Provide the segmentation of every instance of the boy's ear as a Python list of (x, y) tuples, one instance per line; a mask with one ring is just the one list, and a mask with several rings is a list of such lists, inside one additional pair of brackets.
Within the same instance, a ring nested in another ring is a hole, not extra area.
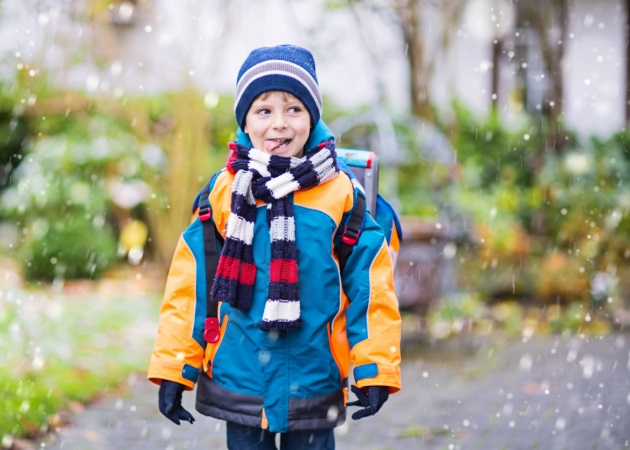
[(245, 123), (243, 128), (243, 132), (246, 134), (248, 134), (247, 128), (247, 124)]

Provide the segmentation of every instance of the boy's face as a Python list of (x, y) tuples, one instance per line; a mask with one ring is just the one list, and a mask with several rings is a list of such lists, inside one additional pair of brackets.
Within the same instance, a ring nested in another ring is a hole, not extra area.
[(269, 91), (258, 96), (252, 104), (245, 118), (245, 126), (243, 131), (248, 134), (254, 147), (269, 154), (286, 157), (302, 157), (305, 145), (310, 133), (310, 115), (301, 101), (292, 95), (282, 91)]

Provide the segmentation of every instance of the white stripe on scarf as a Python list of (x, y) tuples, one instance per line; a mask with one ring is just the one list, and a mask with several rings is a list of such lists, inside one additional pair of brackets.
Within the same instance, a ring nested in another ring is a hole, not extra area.
[(294, 240), (295, 236), (295, 224), (294, 217), (285, 217), (283, 216), (274, 218), (271, 222), (270, 229), (270, 236), (272, 241), (276, 241), (285, 240), (285, 241)]
[(268, 181), (265, 185), (271, 192), (274, 198), (279, 199), (284, 197), (294, 191), (299, 190), (300, 186), (298, 182), (294, 180), (293, 176), (289, 171), (283, 174)]
[(298, 320), (300, 317), (300, 301), (276, 300), (267, 300), (264, 310), (263, 316), (263, 320), (272, 322), (277, 321), (289, 322)]
[(241, 170), (236, 173), (233, 184), (232, 191), (242, 196), (246, 199), (247, 203), (251, 205), (255, 205), (256, 201), (252, 193), (251, 189), (251, 185), (253, 177), (253, 173), (249, 171), (245, 171)]
[(328, 181), (336, 176), (337, 172), (333, 164), (333, 160), (329, 158), (331, 152), (327, 149), (320, 152), (311, 160), (314, 166), (314, 168), (318, 176), (320, 183), (323, 183)]
[(251, 245), (253, 240), (254, 230), (254, 223), (247, 221), (243, 218), (231, 212), (228, 219), (227, 224), (227, 232), (226, 236), (238, 239), (242, 241), (246, 244)]

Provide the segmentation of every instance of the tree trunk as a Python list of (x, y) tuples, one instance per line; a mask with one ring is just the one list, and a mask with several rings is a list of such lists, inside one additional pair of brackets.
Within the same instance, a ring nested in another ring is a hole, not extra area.
[(560, 41), (557, 48), (553, 74), (552, 73), (554, 89), (553, 98), (554, 104), (551, 109), (551, 115), (555, 121), (563, 115), (564, 109), (564, 62), (568, 24), (568, 0), (558, 0), (559, 25), (560, 29)]
[[(148, 202), (147, 214), (149, 218), (151, 242), (157, 261), (167, 267), (170, 261), (179, 236), (190, 222), (192, 200), (212, 173), (208, 173), (210, 145), (208, 131), (210, 116), (204, 107), (202, 97), (192, 88), (186, 88), (172, 95), (172, 117), (174, 124), (170, 138), (164, 143), (168, 161), (168, 169), (161, 180), (155, 180), (161, 183), (163, 198), (157, 197)], [(159, 192), (159, 187), (152, 186)]]
[(492, 111), (497, 112), (499, 101), (500, 73), (501, 56), (503, 48), (503, 42), (501, 38), (497, 38), (493, 41), (492, 48), (492, 63), (491, 86), (491, 97)]
[(433, 111), (429, 93), (429, 77), (425, 62), (425, 53), (424, 42), (422, 32), (422, 9), (421, 0), (407, 0), (399, 7), (398, 14), (401, 20), (404, 39), (407, 50), (407, 57), (410, 68), (410, 85), (411, 109), (413, 114), (423, 119), (430, 121), (433, 119)]
[(625, 98), (626, 102), (625, 106), (626, 124), (630, 124), (630, 0), (626, 0), (626, 14), (625, 18), (626, 48), (626, 93)]

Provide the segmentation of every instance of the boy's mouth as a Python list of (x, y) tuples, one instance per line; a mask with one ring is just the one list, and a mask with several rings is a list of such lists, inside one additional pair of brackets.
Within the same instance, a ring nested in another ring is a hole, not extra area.
[(266, 151), (271, 152), (280, 148), (285, 147), (291, 143), (292, 139), (285, 138), (281, 138), (279, 139), (266, 139), (264, 143), (265, 149)]

